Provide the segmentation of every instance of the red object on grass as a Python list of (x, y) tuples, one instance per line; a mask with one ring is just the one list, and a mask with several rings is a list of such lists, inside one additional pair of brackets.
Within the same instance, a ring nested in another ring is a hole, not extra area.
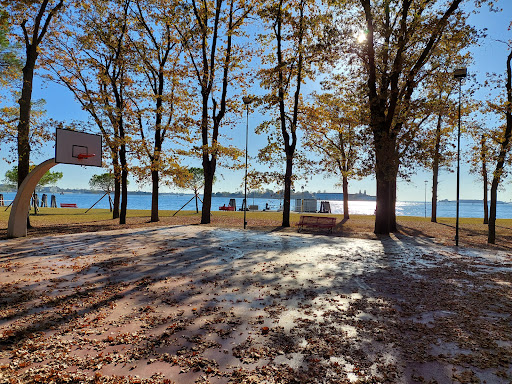
[(77, 204), (73, 203), (60, 203), (60, 207), (63, 208), (77, 208)]

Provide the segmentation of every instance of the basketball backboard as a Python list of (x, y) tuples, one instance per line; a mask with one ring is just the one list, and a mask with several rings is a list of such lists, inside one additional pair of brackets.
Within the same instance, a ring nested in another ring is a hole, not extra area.
[(55, 156), (55, 162), (60, 163), (102, 167), (102, 139), (101, 135), (92, 134), (58, 128), (56, 131)]

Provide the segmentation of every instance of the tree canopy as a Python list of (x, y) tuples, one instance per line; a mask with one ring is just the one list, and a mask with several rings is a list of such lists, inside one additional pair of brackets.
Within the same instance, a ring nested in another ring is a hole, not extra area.
[(4, 87), (9, 85), (12, 80), (19, 77), (21, 68), (21, 64), (20, 53), (16, 46), (8, 38), (10, 26), (9, 14), (0, 6), (0, 84)]
[(113, 173), (107, 172), (109, 173), (105, 173), (97, 175), (93, 175), (89, 181), (89, 184), (91, 188), (96, 188), (109, 193), (113, 191), (115, 182), (115, 177)]
[[(63, 172), (55, 172), (47, 171), (43, 176), (38, 183), (38, 187), (41, 187), (56, 184), (63, 176)], [(18, 184), (17, 185), (18, 177), (18, 169), (16, 165), (8, 171), (6, 171), (4, 180), (9, 186), (13, 188), (17, 188)], [(30, 171), (36, 167), (35, 165), (30, 165)]]

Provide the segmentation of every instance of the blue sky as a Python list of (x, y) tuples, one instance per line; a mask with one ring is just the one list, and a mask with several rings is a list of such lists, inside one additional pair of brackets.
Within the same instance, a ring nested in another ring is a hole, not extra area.
[[(479, 47), (473, 47), (474, 64), (467, 68), (469, 72), (475, 75), (482, 80), (487, 72), (504, 72), (507, 53), (506, 45), (496, 40), (507, 41), (512, 40), (512, 32), (508, 30), (512, 17), (512, 0), (502, 0), (497, 3), (504, 9), (499, 13), (490, 13), (484, 7), (479, 14), (471, 16), (470, 21), (479, 28), (488, 28), (488, 36)], [(65, 88), (55, 84), (41, 81), (36, 75), (33, 99), (43, 98), (46, 100), (47, 116), (57, 120), (86, 120), (88, 116)], [(399, 201), (424, 201), (425, 180), (427, 180), (427, 200), (431, 199), (431, 175), (420, 169), (410, 182), (399, 181), (397, 194)], [(102, 172), (100, 168), (58, 164), (53, 170), (63, 172), (64, 176), (57, 186), (64, 188), (88, 188), (88, 182), (91, 176)], [(218, 168), (218, 180), (214, 187), (214, 191), (230, 191), (241, 190), (244, 172)], [(469, 169), (462, 160), (461, 183), (461, 199), (482, 199), (482, 186), (473, 175), (469, 175)], [(340, 187), (335, 187), (337, 180), (319, 175), (315, 175), (307, 182), (299, 181), (295, 187), (299, 191), (304, 184), (306, 191), (339, 191)], [(258, 148), (262, 148), (266, 141), (265, 137), (254, 135), (254, 128), (263, 118), (257, 111), (249, 116), (249, 157), (256, 156)], [(444, 171), (440, 173), (438, 199), (455, 200), (455, 174)], [(360, 181), (350, 181), (349, 188), (351, 193), (362, 191), (375, 195), (375, 181), (372, 176)], [(241, 148), (245, 147), (245, 113), (237, 125), (232, 131), (232, 144)], [(31, 158), (34, 163), (39, 163), (54, 156), (51, 142), (38, 154), (33, 154)], [(499, 200), (508, 201), (512, 200), (512, 194), (503, 191), (499, 193)], [(9, 166), (1, 162), (0, 167), (0, 180)], [(135, 181), (131, 181), (129, 188), (131, 190), (139, 188)], [(463, 139), (462, 150), (469, 144)], [(143, 190), (149, 190), (149, 186), (139, 186)], [(174, 190), (162, 187), (163, 192)], [(5, 156), (5, 152), (1, 150), (0, 155)], [(194, 166), (201, 166), (198, 161)]]

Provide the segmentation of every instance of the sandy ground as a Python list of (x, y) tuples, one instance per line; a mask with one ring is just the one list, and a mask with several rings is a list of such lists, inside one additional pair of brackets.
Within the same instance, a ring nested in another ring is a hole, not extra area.
[(0, 383), (407, 383), (512, 383), (512, 256), (507, 250), (446, 247), (426, 238), (361, 239), (294, 233), (251, 231), (185, 225), (172, 227), (149, 227), (0, 241)]

